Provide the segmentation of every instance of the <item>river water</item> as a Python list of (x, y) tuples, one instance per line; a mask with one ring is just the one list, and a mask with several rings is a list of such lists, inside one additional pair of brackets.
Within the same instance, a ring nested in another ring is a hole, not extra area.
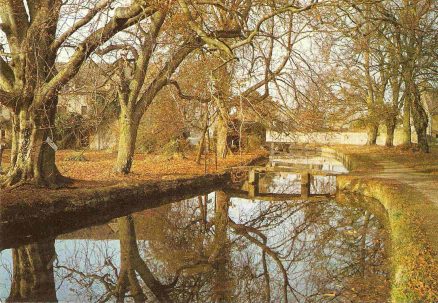
[[(300, 176), (290, 172), (274, 172), (260, 175), (259, 196), (251, 198), (235, 194), (236, 190), (225, 188), (206, 195), (193, 194), (193, 198), (117, 218), (101, 225), (93, 226), (30, 244), (18, 245), (13, 249), (5, 249), (0, 254), (0, 300), (22, 300), (78, 302), (113, 302), (117, 301), (176, 302), (387, 302), (389, 297), (388, 246), (385, 215), (367, 199), (336, 192), (336, 176), (316, 176), (311, 179), (310, 198), (304, 199), (295, 196), (300, 193)], [(336, 160), (314, 155), (297, 155), (287, 159), (271, 159), (269, 167), (306, 167), (340, 173), (347, 172)], [(292, 197), (284, 200), (274, 198), (287, 196)]]

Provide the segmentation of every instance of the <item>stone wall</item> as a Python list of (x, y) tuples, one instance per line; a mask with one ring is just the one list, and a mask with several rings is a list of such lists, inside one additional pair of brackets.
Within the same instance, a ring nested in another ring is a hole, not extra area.
[[(321, 132), (301, 133), (297, 132), (288, 134), (284, 133), (279, 133), (267, 130), (266, 135), (266, 142), (283, 143), (310, 144), (333, 145), (365, 145), (367, 141), (367, 134), (364, 132)], [(394, 145), (400, 145), (402, 141), (402, 129), (398, 128), (395, 132), (394, 141)], [(385, 145), (386, 133), (380, 133), (377, 139), (377, 145)], [(414, 129), (412, 135), (412, 142), (417, 143), (417, 136)]]

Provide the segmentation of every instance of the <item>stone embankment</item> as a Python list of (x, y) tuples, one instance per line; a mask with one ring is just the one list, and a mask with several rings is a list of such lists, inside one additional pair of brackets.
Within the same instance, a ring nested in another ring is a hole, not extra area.
[(340, 148), (323, 148), (323, 152), (333, 155), (342, 162), (352, 173), (347, 176), (338, 176), (337, 185), (340, 190), (361, 194), (378, 200), (384, 207), (388, 215), (390, 234), (392, 277), (391, 297), (393, 302), (438, 302), (438, 239), (437, 235), (438, 227), (438, 186), (431, 187), (427, 184), (437, 184), (437, 176), (432, 174), (425, 174), (385, 158), (381, 158), (377, 155), (370, 155), (347, 153)]

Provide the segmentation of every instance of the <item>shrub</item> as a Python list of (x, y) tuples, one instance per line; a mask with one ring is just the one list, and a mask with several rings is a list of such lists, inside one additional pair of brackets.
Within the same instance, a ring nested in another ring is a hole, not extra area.
[(191, 147), (189, 143), (183, 138), (173, 138), (167, 143), (163, 146), (160, 153), (166, 156), (173, 157), (177, 155), (181, 155), (183, 158), (185, 153), (191, 149)]

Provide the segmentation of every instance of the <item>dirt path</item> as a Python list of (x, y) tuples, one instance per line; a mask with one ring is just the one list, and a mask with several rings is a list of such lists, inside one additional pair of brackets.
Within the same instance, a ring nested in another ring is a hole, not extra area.
[[(410, 186), (422, 194), (438, 209), (438, 174), (432, 174), (424, 171), (424, 165), (419, 168), (409, 167), (406, 165), (412, 165), (412, 162), (404, 164), (399, 161), (388, 159), (388, 157), (381, 157), (381, 155), (371, 154), (367, 154), (368, 161), (381, 168), (377, 171), (368, 171), (362, 174), (368, 176), (386, 179), (395, 180), (403, 184)], [(430, 214), (425, 214), (423, 225), (427, 227), (428, 231), (427, 234), (430, 242), (436, 250), (438, 247), (438, 238), (435, 233), (438, 228), (438, 220), (429, 217), (429, 221), (425, 219)]]
[(394, 179), (398, 181), (411, 186), (415, 188), (422, 193), (431, 201), (438, 207), (438, 175), (434, 174), (425, 173), (413, 168), (408, 167), (398, 162), (386, 159), (381, 159), (378, 155), (374, 155), (370, 156), (376, 164), (382, 166), (384, 170), (377, 173), (372, 173), (370, 174), (376, 177), (383, 178)]

